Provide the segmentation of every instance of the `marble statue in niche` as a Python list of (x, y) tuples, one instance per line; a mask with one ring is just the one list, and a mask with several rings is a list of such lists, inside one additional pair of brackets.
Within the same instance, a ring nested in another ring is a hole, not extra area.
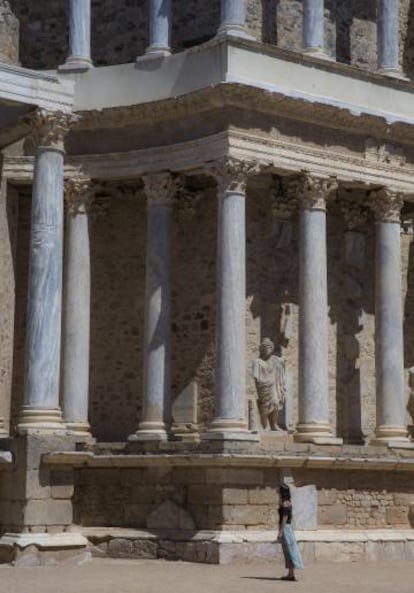
[(264, 338), (260, 346), (260, 356), (254, 360), (252, 367), (252, 373), (255, 383), (257, 394), (257, 404), (259, 412), (261, 425), (265, 431), (269, 426), (271, 431), (282, 431), (278, 424), (278, 416), (285, 403), (286, 395), (286, 372), (284, 359), (274, 354), (274, 343), (268, 338)]

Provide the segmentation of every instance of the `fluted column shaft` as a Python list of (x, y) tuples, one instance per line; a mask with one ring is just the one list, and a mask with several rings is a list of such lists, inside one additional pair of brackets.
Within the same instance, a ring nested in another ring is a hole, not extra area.
[(401, 269), (400, 210), (403, 204), (402, 196), (397, 193), (385, 189), (374, 193), (374, 208), (376, 219), (376, 293), (375, 326), (377, 406), (377, 420), (375, 442), (407, 441), (407, 432), (405, 420), (404, 361)]
[(247, 33), (245, 28), (246, 24), (246, 17), (245, 0), (221, 0), (221, 20), (218, 32), (218, 37), (227, 35), (236, 36), (248, 39), (253, 39), (253, 37)]
[(30, 120), (38, 136), (38, 145), (34, 169), (34, 181), (32, 199), (29, 290), (28, 299), (24, 404), (20, 416), (19, 431), (24, 432), (32, 429), (55, 430), (62, 427), (62, 421), (59, 400), (61, 324), (62, 279), (63, 233), (63, 164), (64, 156), (63, 137), (69, 127), (72, 118), (68, 114), (39, 111)]
[(90, 69), (93, 65), (91, 58), (91, 0), (69, 0), (69, 54), (65, 64), (58, 69), (64, 71), (82, 72)]
[(333, 437), (329, 416), (328, 361), (328, 318), (327, 293), (326, 207), (326, 203), (330, 193), (337, 187), (333, 179), (320, 179), (305, 175), (298, 179), (298, 195), (300, 203), (300, 258), (299, 293), (299, 422), (295, 439), (304, 442), (310, 442)]
[(303, 5), (303, 48), (307, 53), (324, 54), (325, 50), (324, 16), (324, 0), (304, 0)]
[(378, 49), (378, 69), (385, 74), (401, 74), (399, 63), (399, 0), (378, 0), (377, 9), (377, 27)]
[(143, 409), (142, 419), (136, 433), (129, 438), (133, 440), (162, 440), (167, 438), (167, 426), (171, 420), (170, 383), (170, 349), (171, 316), (170, 312), (171, 290), (171, 233), (174, 190), (173, 178), (168, 172), (144, 176), (144, 181), (148, 204), (146, 268), (146, 294), (145, 315)]
[(84, 435), (89, 432), (88, 414), (89, 394), (89, 361), (90, 339), (90, 305), (91, 283), (89, 231), (88, 212), (90, 201), (92, 196), (90, 179), (79, 175), (68, 180), (65, 187), (66, 215), (65, 244), (65, 291), (63, 321), (64, 332), (63, 337), (63, 415), (66, 425), (72, 432)]
[(149, 46), (146, 51), (146, 54), (150, 55), (163, 56), (170, 55), (171, 52), (170, 43), (172, 23), (172, 17), (171, 0), (150, 0), (149, 6), (150, 10), (149, 18), (150, 40)]

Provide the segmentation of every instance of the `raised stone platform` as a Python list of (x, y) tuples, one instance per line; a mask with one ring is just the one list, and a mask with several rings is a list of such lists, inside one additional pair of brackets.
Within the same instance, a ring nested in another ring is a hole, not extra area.
[[(172, 531), (154, 532), (143, 530), (112, 528), (83, 528), (82, 533), (90, 542), (89, 549), (94, 557), (127, 558), (158, 558), (215, 564), (251, 563), (262, 562), (283, 563), (283, 554), (275, 531), (248, 531), (244, 532), (232, 531), (200, 531), (196, 533)], [(306, 564), (321, 562), (379, 561), (388, 560), (414, 560), (414, 530), (320, 530), (318, 531), (297, 531), (296, 535)]]

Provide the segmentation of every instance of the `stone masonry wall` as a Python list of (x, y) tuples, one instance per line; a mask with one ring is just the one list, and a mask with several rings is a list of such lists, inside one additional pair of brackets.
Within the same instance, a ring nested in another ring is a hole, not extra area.
[[(93, 23), (92, 32), (93, 57), (96, 66), (131, 62), (145, 51), (148, 41), (148, 15), (145, 0), (92, 0)], [(23, 65), (32, 68), (54, 68), (65, 61), (67, 50), (67, 3), (60, 0), (41, 0), (34, 2), (27, 0), (12, 0), (11, 5), (21, 24), (21, 41), (20, 58)], [(349, 63), (364, 69), (376, 70), (376, 0), (354, 0), (347, 2), (328, 0), (326, 4), (325, 19), (328, 52), (340, 62)], [(248, 29), (257, 39), (291, 50), (300, 51), (302, 31), (302, 2), (295, 0), (246, 0)], [(219, 0), (213, 0), (206, 4), (203, 0), (187, 0), (174, 3), (174, 15), (172, 43), (175, 52), (214, 37), (219, 21)], [(414, 8), (410, 0), (401, 0), (400, 19), (401, 34), (400, 38), (401, 62), (408, 76), (412, 77), (414, 69)]]
[[(75, 478), (74, 515), (75, 523), (87, 526), (110, 526), (144, 528), (148, 526), (146, 518), (168, 500), (181, 508), (193, 520), (195, 529), (238, 530), (274, 530), (277, 526), (279, 471), (272, 469), (212, 468), (177, 469), (153, 468), (127, 470), (91, 469), (78, 470)], [(320, 528), (409, 528), (414, 520), (414, 490), (410, 473), (308, 471), (298, 470), (293, 473), (297, 485), (315, 484), (318, 492), (318, 523)]]

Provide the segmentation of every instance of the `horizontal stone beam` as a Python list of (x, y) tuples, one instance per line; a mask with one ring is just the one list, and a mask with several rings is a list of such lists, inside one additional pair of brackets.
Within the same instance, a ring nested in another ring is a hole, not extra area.
[(231, 454), (197, 454), (187, 455), (183, 454), (145, 455), (128, 454), (110, 455), (111, 454), (97, 455), (91, 452), (54, 452), (43, 455), (42, 461), (45, 465), (58, 467), (62, 466), (100, 468), (150, 468), (157, 467), (180, 468), (208, 467), (273, 468), (293, 468), (337, 470), (402, 471), (414, 471), (414, 458), (385, 457), (360, 457), (308, 455), (253, 455)]

